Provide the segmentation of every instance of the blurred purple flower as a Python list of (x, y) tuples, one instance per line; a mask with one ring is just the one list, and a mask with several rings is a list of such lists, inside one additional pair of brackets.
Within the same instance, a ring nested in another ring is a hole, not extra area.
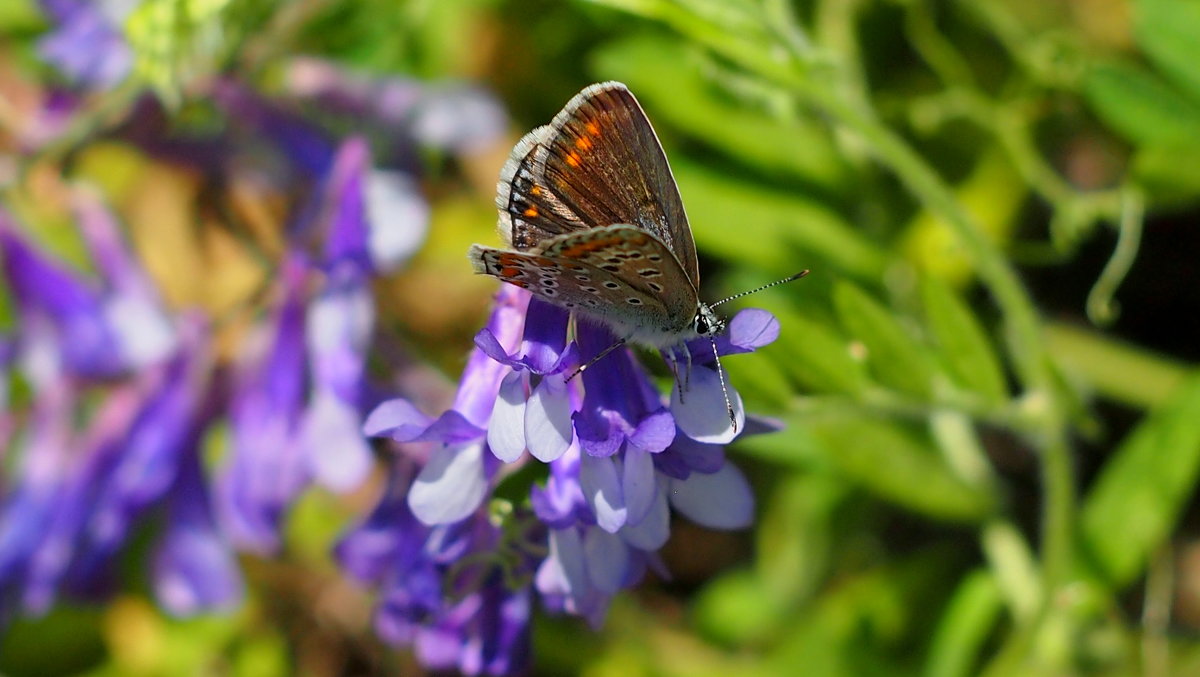
[(237, 562), (231, 547), (218, 530), (213, 517), (197, 446), (198, 439), (193, 438), (192, 447), (183, 457), (169, 492), (163, 534), (154, 555), (153, 568), (153, 588), (162, 607), (175, 616), (188, 616), (202, 611), (229, 609), (242, 599), (243, 586)]
[(218, 504), (225, 528), (239, 546), (261, 553), (273, 553), (280, 545), (279, 531), (284, 513), (308, 480), (309, 474), (299, 436), (308, 387), (306, 375), (305, 313), (307, 264), (302, 256), (293, 255), (285, 263), (282, 272), (282, 299), (272, 321), (268, 340), (260, 345), (260, 355), (243, 367), (236, 386), (230, 411), (232, 433), (228, 460), (219, 481)]
[(39, 43), (38, 50), (40, 56), (77, 84), (94, 89), (108, 89), (125, 79), (132, 70), (133, 54), (122, 35), (120, 27), (127, 15), (136, 5), (126, 0), (40, 0), (40, 5), (54, 27)]
[(286, 84), (295, 95), (316, 100), (327, 109), (392, 130), (402, 130), (408, 138), (401, 138), (400, 142), (409, 145), (422, 145), (458, 152), (472, 152), (483, 148), (504, 134), (507, 127), (507, 117), (497, 101), (477, 87), (464, 84), (432, 84), (404, 78), (373, 78), (346, 70), (326, 61), (312, 58), (296, 58), (286, 72)]
[(89, 281), (56, 262), (26, 241), (6, 214), (0, 209), (0, 248), (5, 276), (16, 297), (23, 321), (43, 325), (52, 336), (47, 336), (60, 352), (58, 359), (67, 373), (83, 379), (112, 378), (160, 361), (169, 354), (174, 345), (173, 329), (159, 307), (152, 287), (129, 258), (114, 221), (88, 192), (80, 190), (73, 195), (78, 199), (81, 226), (86, 239), (92, 244), (96, 262), (107, 283), (103, 285)]

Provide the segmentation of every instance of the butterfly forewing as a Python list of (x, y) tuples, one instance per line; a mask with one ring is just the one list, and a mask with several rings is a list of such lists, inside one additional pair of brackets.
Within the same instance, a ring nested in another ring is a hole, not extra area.
[(502, 234), (518, 249), (532, 248), (542, 241), (574, 230), (627, 223), (653, 234), (678, 261), (688, 283), (694, 288), (698, 285), (698, 264), (694, 245), (682, 203), (665, 156), (650, 123), (633, 95), (622, 84), (611, 82), (590, 86), (570, 101), (549, 126), (536, 129), (520, 141), (501, 175), (497, 196)]
[(502, 237), (514, 248), (524, 251), (551, 237), (592, 227), (560, 200), (548, 188), (540, 170), (535, 170), (534, 159), (539, 149), (554, 133), (550, 126), (542, 126), (527, 134), (516, 146), (501, 172), (497, 187), (496, 203), (500, 213), (498, 227)]

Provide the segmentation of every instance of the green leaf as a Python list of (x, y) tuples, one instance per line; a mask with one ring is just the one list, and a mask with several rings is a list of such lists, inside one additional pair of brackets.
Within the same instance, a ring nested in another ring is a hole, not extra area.
[(786, 193), (739, 180), (687, 161), (673, 159), (672, 163), (698, 247), (705, 252), (782, 276), (804, 267), (825, 269), (834, 268), (863, 279), (877, 279), (883, 272), (888, 257), (875, 244), (863, 236), (838, 214), (815, 200), (796, 193)]
[(1096, 567), (1115, 586), (1126, 585), (1139, 575), (1151, 553), (1166, 540), (1193, 490), (1200, 470), (1200, 375), (1194, 375), (1179, 388), (1165, 405), (1152, 413), (1132, 431), (1103, 469), (1083, 505), (1081, 519), (1083, 539)]
[(849, 178), (846, 166), (824, 126), (795, 114), (785, 119), (737, 100), (705, 76), (706, 65), (697, 52), (678, 40), (644, 36), (611, 43), (595, 55), (595, 67), (601, 77), (621, 80), (628, 84), (645, 106), (657, 126), (664, 123), (680, 130), (775, 179), (798, 178), (829, 190), (839, 190)]
[(784, 604), (794, 604), (806, 598), (816, 590), (829, 565), (830, 552), (836, 539), (832, 529), (834, 514), (844, 504), (848, 491), (845, 483), (826, 474), (813, 473), (786, 475), (768, 498), (757, 531), (757, 559), (756, 568), (764, 583)]
[(973, 522), (989, 517), (998, 501), (987, 487), (974, 487), (958, 477), (937, 452), (928, 437), (890, 421), (872, 417), (860, 407), (847, 402), (827, 399), (808, 399), (802, 410), (784, 416), (785, 429), (777, 433), (739, 440), (738, 451), (769, 461), (786, 464), (812, 472), (831, 474), (887, 500), (934, 518), (952, 521)]
[(828, 460), (842, 475), (878, 495), (914, 511), (937, 519), (971, 522), (980, 520), (989, 515), (994, 506), (994, 500), (989, 494), (962, 481), (948, 468), (927, 439), (906, 430), (894, 423), (860, 416), (808, 424), (809, 431), (823, 446)]
[(888, 310), (856, 286), (843, 281), (834, 286), (833, 298), (840, 320), (852, 338), (862, 342), (867, 351), (867, 362), (873, 372), (881, 382), (897, 390), (926, 398), (931, 394), (934, 371), (928, 352), (920, 345)]
[(940, 348), (938, 355), (948, 368), (950, 373), (960, 385), (983, 396), (989, 402), (999, 404), (1007, 398), (1007, 389), (999, 359), (979, 323), (968, 307), (949, 286), (937, 278), (926, 276), (922, 283), (922, 296), (929, 327)]
[(1003, 607), (999, 589), (992, 577), (984, 570), (976, 570), (962, 580), (942, 616), (932, 638), (923, 677), (965, 677), (975, 674), (976, 665), (984, 643), (999, 620)]
[(1138, 0), (1134, 5), (1134, 33), (1139, 45), (1165, 74), (1188, 92), (1195, 101), (1200, 102), (1200, 11), (1200, 0)]
[(191, 80), (215, 72), (245, 35), (254, 33), (258, 24), (267, 18), (270, 5), (260, 0), (143, 0), (125, 19), (124, 34), (135, 55), (135, 73), (153, 88), (164, 103), (172, 107), (179, 105), (183, 90)]
[(781, 324), (781, 344), (788, 349), (768, 351), (769, 356), (777, 360), (778, 367), (808, 389), (820, 392), (834, 392), (859, 395), (869, 383), (863, 365), (852, 357), (848, 348), (848, 340), (827, 326), (791, 312), (776, 310), (775, 313)]
[(694, 609), (696, 624), (708, 635), (728, 644), (744, 644), (750, 641), (760, 640), (776, 628), (786, 608), (786, 602), (759, 577), (749, 570), (743, 570), (725, 575), (706, 586), (696, 598)]
[(1156, 203), (1185, 202), (1196, 198), (1200, 193), (1200, 163), (1195, 162), (1195, 158), (1200, 157), (1200, 137), (1176, 143), (1162, 143), (1145, 146), (1139, 149), (1134, 158), (1133, 169), (1140, 183), (1146, 187)]
[(1133, 141), (1144, 144), (1170, 144), (1195, 139), (1200, 133), (1200, 105), (1188, 99), (1152, 74), (1137, 66), (1119, 62), (1111, 62), (1094, 67), (1085, 78), (1085, 95), (1099, 116), (1109, 125)]
[(45, 21), (39, 10), (35, 0), (6, 0), (0, 3), (0, 33), (12, 36), (28, 31), (40, 30), (45, 28)]

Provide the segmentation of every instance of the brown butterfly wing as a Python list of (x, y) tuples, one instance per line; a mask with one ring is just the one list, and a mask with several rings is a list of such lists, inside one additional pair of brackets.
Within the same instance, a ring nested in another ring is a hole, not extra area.
[(650, 233), (670, 250), (693, 287), (698, 284), (698, 263), (694, 243), (679, 193), (659, 141), (638, 102), (623, 84), (612, 82), (590, 86), (574, 97), (549, 125), (535, 130), (520, 141), (502, 172), (497, 196), (502, 234), (518, 249), (528, 249), (547, 239), (577, 230), (615, 224), (629, 224)]

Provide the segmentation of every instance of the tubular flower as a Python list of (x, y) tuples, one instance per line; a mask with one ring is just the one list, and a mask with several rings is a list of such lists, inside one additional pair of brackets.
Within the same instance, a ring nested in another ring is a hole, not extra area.
[[(343, 548), (343, 564), (361, 579), (381, 587), (382, 634), (414, 644), (427, 665), (443, 665), (422, 652), (422, 641), (447, 620), (430, 609), (446, 609), (445, 587), (452, 579), (450, 573), (427, 565), (429, 534), (478, 526), (484, 501), (504, 475), (500, 463), (526, 463), (531, 458), (546, 464), (548, 477), (529, 494), (530, 513), (515, 509), (516, 534), (494, 541), (493, 550), (535, 553), (536, 574), (507, 580), (506, 599), (514, 605), (536, 588), (548, 609), (580, 615), (599, 625), (614, 594), (637, 583), (648, 568), (662, 569), (655, 552), (668, 540), (671, 510), (711, 528), (736, 529), (751, 524), (754, 498), (742, 473), (725, 459), (723, 445), (734, 438), (709, 342), (693, 344), (691, 372), (669, 398), (660, 393), (628, 348), (613, 351), (572, 380), (568, 375), (616, 340), (608, 331), (580, 323), (569, 341), (569, 315), (507, 284), (500, 290), (489, 324), (478, 333), (452, 409), (433, 419), (402, 398), (383, 403), (368, 416), (365, 433), (399, 442), (431, 442), (436, 445), (409, 485), (388, 491), (371, 519), (348, 541), (374, 556), (351, 558)], [(716, 351), (725, 355), (752, 351), (776, 339), (779, 323), (766, 311), (746, 309), (733, 318)], [(400, 589), (383, 578), (381, 561), (403, 569)], [(746, 420), (739, 396), (729, 392), (739, 422)], [(396, 462), (408, 466), (423, 460), (408, 453)], [(770, 429), (765, 423), (750, 419), (750, 432)]]

